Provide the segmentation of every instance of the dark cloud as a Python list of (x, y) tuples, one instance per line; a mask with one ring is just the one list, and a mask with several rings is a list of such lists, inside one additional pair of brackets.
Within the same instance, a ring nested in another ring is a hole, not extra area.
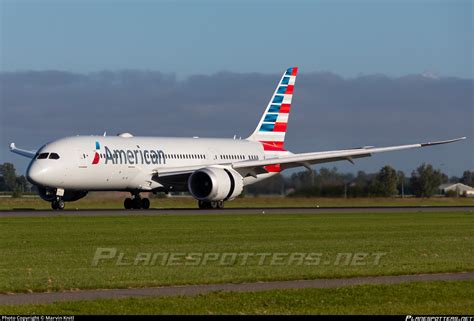
[[(12, 161), (23, 171), (28, 161), (8, 152), (8, 144), (14, 140), (18, 146), (33, 149), (58, 137), (80, 134), (102, 134), (105, 130), (110, 136), (120, 132), (130, 132), (136, 135), (169, 136), (192, 136), (231, 137), (235, 135), (245, 137), (253, 130), (280, 76), (254, 73), (243, 74), (223, 72), (212, 75), (196, 75), (180, 81), (172, 74), (150, 71), (127, 70), (114, 72), (107, 71), (88, 74), (83, 74), (55, 71), (0, 73), (0, 144), (0, 162)], [(422, 151), (409, 151), (378, 156), (368, 160), (360, 160), (357, 165), (335, 164), (345, 170), (376, 170), (385, 163), (407, 171), (422, 162), (429, 162), (453, 175), (474, 167), (473, 154), (473, 79), (445, 78), (435, 79), (416, 74), (394, 79), (383, 75), (372, 75), (346, 79), (328, 72), (308, 73), (302, 72), (297, 80), (287, 137), (286, 147), (295, 152), (333, 149), (369, 145), (378, 146), (466, 136), (472, 137), (469, 141)]]

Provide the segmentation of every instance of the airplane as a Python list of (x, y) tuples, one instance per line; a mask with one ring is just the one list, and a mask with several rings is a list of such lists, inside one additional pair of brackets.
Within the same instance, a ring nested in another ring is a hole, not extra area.
[(467, 137), (433, 142), (385, 147), (369, 146), (339, 150), (293, 154), (284, 147), (285, 137), (298, 67), (285, 70), (254, 132), (244, 139), (157, 137), (136, 137), (129, 133), (124, 133), (114, 136), (80, 136), (62, 138), (46, 144), (34, 151), (17, 148), (13, 142), (9, 147), (12, 152), (32, 159), (28, 167), (26, 177), (37, 188), (41, 198), (51, 203), (51, 207), (56, 210), (65, 209), (65, 202), (74, 201), (85, 197), (89, 191), (126, 191), (132, 195), (124, 200), (124, 209), (148, 209), (151, 205), (149, 199), (140, 197), (140, 192), (189, 192), (198, 202), (198, 207), (202, 209), (218, 209), (224, 207), (224, 202), (233, 200), (242, 193), (244, 186), (269, 178), (289, 168), (304, 167), (311, 170), (311, 165), (345, 160), (354, 163), (355, 159), (367, 157), (377, 153), (432, 146), (455, 142)]

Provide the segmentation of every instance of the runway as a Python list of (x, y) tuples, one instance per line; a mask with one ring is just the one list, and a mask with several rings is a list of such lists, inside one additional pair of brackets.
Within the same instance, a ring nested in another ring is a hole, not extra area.
[(474, 212), (474, 206), (397, 206), (387, 207), (382, 207), (296, 207), (274, 208), (233, 208), (210, 210), (204, 210), (187, 208), (135, 210), (111, 209), (87, 209), (81, 210), (67, 209), (62, 211), (46, 210), (23, 209), (5, 210), (0, 211), (0, 218), (5, 217), (42, 217), (65, 216), (123, 216), (128, 215), (132, 216), (149, 215), (153, 216), (168, 215), (248, 215), (275, 214), (318, 214), (341, 213), (377, 213), (430, 212)]
[(217, 284), (197, 285), (171, 286), (148, 288), (110, 289), (69, 291), (63, 292), (37, 293), (13, 294), (0, 294), (0, 305), (9, 305), (51, 303), (58, 301), (90, 300), (99, 299), (138, 297), (153, 297), (187, 295), (195, 295), (218, 291), (233, 292), (253, 292), (283, 289), (327, 288), (369, 284), (395, 284), (407, 282), (450, 281), (474, 280), (474, 272), (460, 272), (458, 273), (444, 273), (390, 276), (360, 277), (333, 279), (299, 280), (230, 284)]

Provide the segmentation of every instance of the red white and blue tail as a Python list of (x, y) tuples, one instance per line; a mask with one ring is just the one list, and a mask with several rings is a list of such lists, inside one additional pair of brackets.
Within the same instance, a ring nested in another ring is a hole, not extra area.
[(298, 69), (297, 66), (286, 70), (281, 79), (255, 131), (246, 140), (258, 141), (263, 143), (266, 151), (269, 150), (283, 150), (285, 135), (289, 116), (296, 77)]

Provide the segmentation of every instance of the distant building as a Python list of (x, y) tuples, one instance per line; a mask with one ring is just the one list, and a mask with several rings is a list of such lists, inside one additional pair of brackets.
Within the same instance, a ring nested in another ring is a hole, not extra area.
[(461, 196), (474, 197), (474, 188), (464, 184), (460, 183), (450, 183), (446, 184), (443, 184), (439, 186), (440, 193), (442, 194), (446, 194), (450, 192), (454, 192), (458, 195)]

